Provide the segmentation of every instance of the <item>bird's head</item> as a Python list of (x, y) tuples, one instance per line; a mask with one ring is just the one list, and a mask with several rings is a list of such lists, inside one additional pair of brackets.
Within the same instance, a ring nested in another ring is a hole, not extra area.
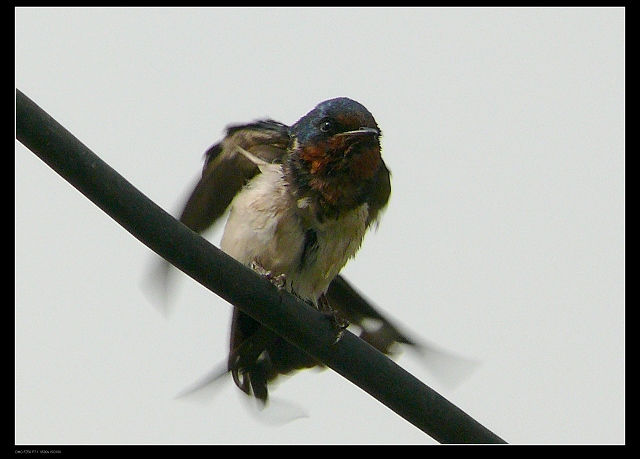
[[(323, 171), (327, 169), (340, 169), (349, 166), (349, 162), (363, 155), (371, 158), (380, 157), (380, 144), (379, 139), (381, 132), (372, 114), (361, 104), (353, 100), (342, 97), (328, 100), (318, 104), (315, 108), (293, 125), (291, 129), (292, 143), (292, 150), (304, 160), (308, 162), (312, 173)], [(367, 171), (361, 171), (365, 176)], [(377, 166), (376, 163), (369, 166)]]
[(381, 132), (372, 114), (361, 104), (345, 97), (327, 100), (319, 104), (291, 127), (291, 142), (289, 148), (289, 164), (297, 183), (303, 191), (307, 190), (313, 195), (317, 195), (326, 205), (352, 207), (363, 202), (370, 187), (370, 183), (376, 176), (380, 168), (384, 166), (381, 156), (380, 138)]

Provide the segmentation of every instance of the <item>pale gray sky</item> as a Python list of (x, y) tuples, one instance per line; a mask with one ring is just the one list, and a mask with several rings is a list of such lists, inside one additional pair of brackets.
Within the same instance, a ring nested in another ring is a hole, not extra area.
[[(459, 388), (446, 388), (411, 352), (401, 355), (400, 364), (510, 443), (620, 443), (625, 441), (624, 330), (624, 121), (625, 9), (608, 9), (456, 9), (64, 9), (20, 8), (16, 10), (16, 86), (158, 204), (175, 214), (200, 171), (203, 151), (220, 138), (225, 125), (267, 116), (291, 124), (322, 100), (345, 95), (365, 104), (383, 129), (383, 155), (392, 172), (393, 197), (377, 232), (368, 235), (360, 253), (343, 271), (354, 284), (415, 333), (449, 350), (484, 362)], [(310, 417), (274, 427), (257, 418), (230, 380), (225, 381), (207, 404), (173, 398), (226, 357), (230, 306), (181, 274), (170, 314), (162, 315), (142, 288), (154, 261), (153, 254), (16, 141), (15, 184), (15, 442), (29, 444), (434, 443), (429, 437), (332, 371), (299, 373), (272, 391), (274, 398), (303, 407)]]

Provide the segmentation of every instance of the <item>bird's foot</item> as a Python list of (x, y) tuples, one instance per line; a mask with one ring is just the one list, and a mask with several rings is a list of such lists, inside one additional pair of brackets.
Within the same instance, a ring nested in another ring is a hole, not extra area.
[(329, 319), (337, 332), (336, 338), (333, 344), (337, 343), (342, 337), (345, 329), (347, 329), (350, 324), (349, 321), (339, 316), (335, 310), (331, 307), (325, 295), (326, 294), (322, 294), (318, 302), (318, 307), (319, 311), (329, 318)]
[(286, 285), (286, 275), (284, 274), (275, 275), (272, 271), (267, 270), (261, 265), (258, 262), (254, 261), (250, 265), (252, 270), (268, 279), (278, 290), (284, 290)]

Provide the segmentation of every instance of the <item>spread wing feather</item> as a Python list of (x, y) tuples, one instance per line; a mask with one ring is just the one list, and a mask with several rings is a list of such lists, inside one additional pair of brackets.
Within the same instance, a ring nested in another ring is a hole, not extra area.
[(272, 120), (265, 120), (250, 124), (233, 126), (228, 128), (226, 137), (220, 142), (212, 146), (205, 154), (205, 162), (201, 179), (190, 196), (180, 217), (180, 221), (193, 230), (199, 233), (207, 229), (220, 218), (236, 195), (249, 180), (259, 173), (258, 166), (241, 153), (239, 149), (244, 149), (258, 158), (270, 163), (281, 161), (285, 153), (289, 140), (288, 126)]

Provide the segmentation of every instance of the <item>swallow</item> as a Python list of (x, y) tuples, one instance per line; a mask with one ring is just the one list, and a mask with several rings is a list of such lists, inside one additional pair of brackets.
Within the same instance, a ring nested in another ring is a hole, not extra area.
[[(351, 99), (342, 97), (322, 102), (291, 126), (269, 119), (228, 127), (224, 138), (206, 152), (202, 175), (180, 215), (180, 221), (199, 234), (216, 223), (229, 208), (229, 215), (220, 244), (222, 250), (240, 262), (266, 276), (275, 284), (335, 318), (339, 328), (351, 323), (360, 330), (359, 336), (385, 354), (391, 354), (396, 344), (418, 345), (401, 332), (339, 273), (359, 249), (368, 230), (378, 222), (391, 194), (390, 173), (381, 155), (381, 131), (371, 113), (363, 105)], [(320, 365), (316, 360), (274, 333), (235, 307), (231, 327), (229, 356), (226, 369), (241, 390), (266, 404), (268, 397), (268, 384), (280, 375)]]

